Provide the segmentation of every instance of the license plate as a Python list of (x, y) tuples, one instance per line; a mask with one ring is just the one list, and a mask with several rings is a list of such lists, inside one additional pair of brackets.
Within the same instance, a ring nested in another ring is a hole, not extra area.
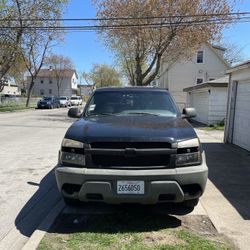
[(117, 194), (144, 194), (144, 181), (117, 181)]

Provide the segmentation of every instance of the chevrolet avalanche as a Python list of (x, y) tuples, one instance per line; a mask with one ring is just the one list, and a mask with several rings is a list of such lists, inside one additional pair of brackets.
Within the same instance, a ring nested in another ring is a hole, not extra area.
[(82, 114), (78, 108), (69, 109), (69, 116), (79, 118), (68, 130), (63, 140), (59, 154), (59, 161), (55, 171), (58, 188), (67, 204), (72, 204), (76, 201), (90, 202), (91, 201), (115, 204), (126, 203), (152, 204), (161, 203), (179, 203), (192, 209), (204, 191), (207, 179), (208, 171), (205, 159), (205, 154), (194, 130), (186, 119), (195, 116), (195, 110), (191, 108), (185, 108), (181, 114), (169, 92), (165, 89), (145, 87), (127, 87), (125, 88), (100, 88), (95, 91), (86, 105)]

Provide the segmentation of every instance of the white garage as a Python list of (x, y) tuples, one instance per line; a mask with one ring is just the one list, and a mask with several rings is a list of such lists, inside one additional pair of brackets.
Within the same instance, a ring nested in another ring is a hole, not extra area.
[(229, 93), (228, 94), (229, 98), (226, 124), (225, 139), (225, 143), (232, 143), (250, 151), (250, 61), (241, 64), (230, 69), (228, 72), (230, 75)]
[(211, 124), (216, 124), (224, 120), (226, 116), (227, 103), (228, 81), (229, 81), (228, 77), (224, 77), (218, 79), (201, 84), (186, 88), (183, 91), (187, 92), (187, 100), (186, 105), (189, 107), (195, 107), (197, 116), (193, 119), (204, 124), (210, 125)]

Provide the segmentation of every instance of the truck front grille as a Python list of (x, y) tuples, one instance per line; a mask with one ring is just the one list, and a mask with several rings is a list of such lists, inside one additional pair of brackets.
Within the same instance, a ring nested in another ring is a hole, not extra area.
[(159, 148), (171, 148), (171, 143), (165, 142), (94, 142), (90, 144), (92, 149), (93, 148), (112, 149), (120, 149), (131, 148), (140, 149)]
[(93, 155), (92, 158), (93, 164), (102, 167), (112, 167), (110, 166), (119, 167), (123, 167), (121, 166), (127, 167), (131, 166), (132, 167), (139, 167), (162, 166), (167, 166), (169, 163), (170, 159), (170, 155), (142, 155), (129, 157), (120, 155)]
[[(92, 142), (90, 145), (90, 149), (89, 154), (93, 167), (96, 166), (100, 168), (110, 168), (114, 167), (123, 168), (160, 168), (169, 166), (170, 162), (171, 154), (171, 143), (167, 142), (119, 142)], [(166, 153), (162, 153), (162, 151), (166, 151)]]

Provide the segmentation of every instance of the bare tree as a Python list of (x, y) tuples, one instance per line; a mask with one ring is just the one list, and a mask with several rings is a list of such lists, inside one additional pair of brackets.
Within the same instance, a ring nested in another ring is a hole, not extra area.
[[(23, 26), (22, 17), (23, 19), (22, 13), (24, 9), (28, 9), (25, 2), (18, 0), (13, 0), (11, 1), (2, 1), (0, 7), (1, 24), (0, 37), (0, 44), (1, 48), (0, 53), (0, 93), (3, 89), (3, 85), (5, 76), (7, 75), (9, 71), (13, 68), (18, 57), (20, 58), (20, 45), (23, 33)], [(15, 26), (15, 29), (9, 27), (14, 26)], [(15, 19), (15, 21), (12, 20)]]
[(28, 89), (26, 104), (27, 108), (29, 105), (30, 99), (35, 82), (35, 80), (43, 64), (46, 53), (48, 51), (50, 42), (51, 42), (51, 38), (49, 36), (46, 40), (46, 37), (42, 42), (40, 35), (36, 34), (34, 34), (28, 38), (30, 42), (26, 42), (26, 44), (27, 48), (25, 49), (25, 53), (24, 57), (27, 58), (26, 63), (26, 67), (29, 73), (30, 80), (29, 84)]
[(164, 1), (160, 0), (150, 0), (146, 1), (138, 0), (131, 1), (117, 0), (93, 0), (97, 7), (97, 15), (100, 19), (100, 24), (104, 26), (116, 26), (116, 28), (101, 30), (100, 34), (105, 44), (112, 50), (116, 52), (130, 78), (131, 83), (135, 85), (148, 85), (158, 74), (162, 59), (170, 63), (181, 57), (188, 57), (192, 54), (194, 50), (198, 49), (202, 43), (212, 40), (219, 39), (223, 27), (225, 26), (223, 22), (212, 22), (213, 18), (212, 13), (220, 14), (229, 19), (228, 13), (232, 10), (227, 0), (194, 0), (190, 2), (190, 0), (168, 0)]
[(227, 61), (229, 65), (233, 65), (241, 62), (245, 60), (246, 60), (246, 58), (243, 51), (244, 49), (244, 47), (242, 47), (235, 43), (228, 41), (224, 42), (223, 41), (220, 45), (225, 49), (224, 57), (226, 61)]
[(27, 0), (23, 1), (19, 0), (10, 0), (8, 1), (1, 1), (4, 3), (0, 6), (1, 18), (3, 15), (3, 21), (1, 22), (0, 41), (1, 46), (0, 59), (3, 63), (1, 63), (0, 68), (1, 73), (0, 78), (9, 73), (12, 66), (15, 65), (16, 58), (22, 58), (29, 73), (31, 78), (31, 82), (28, 91), (28, 96), (26, 105), (29, 105), (30, 96), (34, 85), (34, 80), (43, 64), (43, 61), (48, 50), (52, 42), (63, 35), (55, 28), (60, 25), (58, 20), (61, 16), (63, 7), (69, 0), (59, 0), (55, 1), (45, 0), (41, 1)]
[(51, 55), (45, 58), (45, 62), (44, 62), (51, 70), (51, 75), (56, 78), (56, 83), (59, 97), (60, 95), (60, 91), (63, 81), (65, 78), (65, 74), (67, 70), (71, 70), (75, 68), (74, 67), (72, 60), (68, 57), (62, 55), (52, 54)]
[(62, 39), (62, 33), (55, 28), (61, 24), (57, 21), (61, 16), (63, 7), (67, 0), (59, 0), (55, 2), (54, 1), (46, 0), (34, 2), (33, 0), (26, 0), (30, 1), (30, 5), (32, 9), (32, 15), (30, 19), (33, 17), (35, 21), (32, 22), (32, 28), (26, 29), (24, 34), (22, 38), (22, 43), (21, 45), (23, 58), (26, 63), (26, 67), (30, 77), (30, 82), (28, 88), (26, 106), (29, 106), (30, 99), (35, 82), (37, 76), (44, 63), (44, 60), (47, 54), (55, 42)]

